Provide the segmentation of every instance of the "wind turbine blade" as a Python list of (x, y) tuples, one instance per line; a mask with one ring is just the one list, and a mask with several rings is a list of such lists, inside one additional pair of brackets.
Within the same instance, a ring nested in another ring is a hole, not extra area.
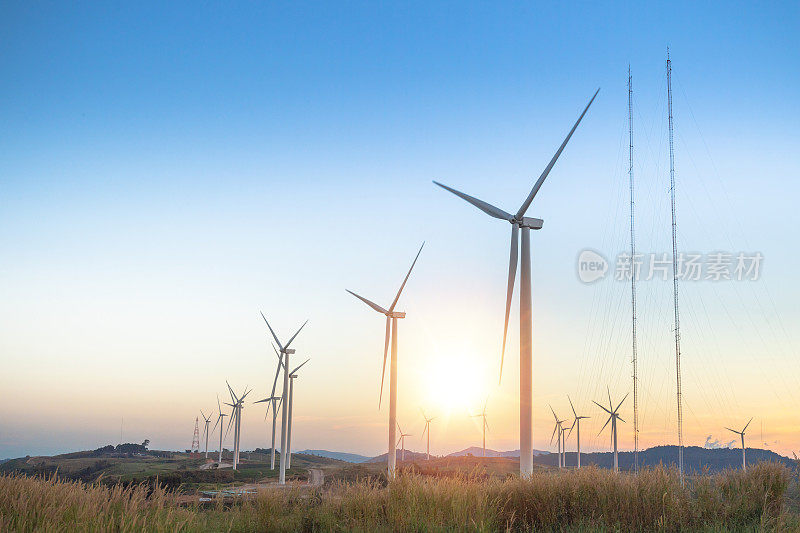
[(512, 215), (492, 205), (442, 184), (434, 180), (433, 183), (461, 198), (470, 203), (484, 212), (491, 216), (502, 220), (511, 221), (513, 217)]
[(212, 430), (212, 434), (215, 430), (220, 421), (221, 417), (218, 416), (217, 420)]
[(751, 418), (748, 422), (743, 429), (741, 433), (744, 434), (744, 433), (749, 425), (752, 421), (753, 418), (751, 416)]
[(599, 436), (611, 420), (612, 418), (612, 416), (610, 416), (598, 434)]
[(489, 431), (489, 427), (488, 422), (485, 417), (484, 415), (484, 426), (485, 426), (487, 431)]
[(226, 430), (224, 437), (224, 439), (227, 439), (227, 436), (229, 432), (231, 425), (233, 422), (235, 418), (235, 417), (233, 414), (234, 411), (235, 413), (235, 407), (229, 419), (229, 423)]
[(275, 395), (275, 391), (277, 383), (277, 380), (279, 376), (281, 368), (283, 365), (282, 358), (279, 357), (279, 363), (276, 369), (271, 395), (273, 398)]
[(296, 367), (295, 369), (290, 372), (290, 375), (294, 374), (296, 372), (303, 366), (308, 362), (310, 361), (310, 358), (309, 358), (301, 364)]
[(385, 315), (390, 312), (380, 306), (346, 288), (346, 291), (368, 305), (375, 310)]
[(589, 102), (564, 140), (551, 160), (538, 179), (530, 193), (520, 208), (516, 215), (517, 220), (522, 218), (545, 180), (570, 139), (579, 124), (586, 113), (599, 92), (599, 88)]
[(623, 419), (623, 418), (618, 415), (617, 414), (617, 419), (622, 422), (625, 423), (627, 422)]
[(553, 409), (551, 405), (550, 407), (549, 403), (548, 406), (550, 409), (557, 423), (558, 423), (558, 418)]
[(280, 349), (281, 353), (285, 349), (278, 339), (273, 329), (272, 329), (263, 312), (260, 312), (262, 317), (264, 320), (275, 341), (278, 345)]
[(617, 407), (614, 411), (617, 412), (620, 407), (627, 397), (628, 397), (629, 393), (627, 393), (620, 402)]
[(609, 402), (609, 407), (613, 412), (613, 405), (610, 394), (610, 390), (608, 386), (607, 385), (607, 390)]
[(396, 295), (396, 296), (389, 309), (390, 314), (393, 311), (398, 301), (404, 287), (411, 273), (424, 246), (425, 243), (424, 240), (407, 274)]
[(737, 434), (740, 434), (740, 432), (736, 430), (726, 427), (724, 428), (726, 429)]
[(203, 421), (207, 420), (206, 416), (205, 416), (203, 411), (201, 410), (200, 410), (202, 418), (205, 420)]
[(253, 402), (255, 404), (259, 403), (263, 403), (268, 402), (272, 400), (271, 396), (270, 398), (267, 398)]
[(424, 437), (428, 427), (428, 424), (426, 423), (423, 431), (421, 435), (421, 437)]
[(575, 419), (572, 424), (567, 435), (567, 437), (568, 439), (572, 432), (577, 422), (577, 419)]
[(218, 408), (218, 412), (221, 414), (222, 412), (219, 398), (217, 393)]
[(578, 417), (578, 416), (574, 408), (574, 406), (572, 402), (571, 401), (570, 397), (568, 395), (568, 399), (572, 410), (575, 418), (576, 420)]
[(506, 301), (503, 340), (501, 352), (501, 364), (499, 381), (501, 382), (503, 369), (505, 348), (506, 348), (508, 324), (516, 275), (518, 260), (518, 225), (512, 224), (511, 242), (507, 289), (507, 297)]
[(595, 401), (592, 402), (594, 403), (600, 407), (609, 414), (611, 414), (611, 411), (610, 411), (600, 404)]
[(551, 436), (550, 444), (552, 444), (552, 442), (555, 436), (556, 432), (558, 429), (558, 425), (557, 423), (554, 427), (554, 430), (552, 435)]
[(289, 340), (284, 348), (288, 348), (289, 346), (308, 322), (308, 320), (306, 320), (297, 331)]
[(384, 384), (385, 373), (387, 357), (389, 348), (390, 336), (391, 320), (388, 315), (386, 319), (385, 341), (385, 345), (383, 363), (381, 378), (381, 385), (379, 397), (379, 410), (381, 405), (382, 399), (382, 392)]

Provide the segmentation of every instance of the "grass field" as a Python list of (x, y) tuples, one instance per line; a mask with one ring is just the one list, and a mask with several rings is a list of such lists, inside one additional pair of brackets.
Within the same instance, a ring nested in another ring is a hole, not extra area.
[(345, 481), (337, 477), (318, 488), (298, 487), (286, 490), (261, 490), (255, 498), (230, 505), (219, 501), (205, 508), (197, 504), (179, 505), (179, 496), (159, 488), (140, 486), (121, 487), (33, 477), (17, 474), (0, 476), (0, 531), (369, 531), (689, 531), (798, 531), (800, 526), (797, 510), (797, 474), (783, 465), (762, 463), (743, 472), (736, 470), (688, 479), (683, 487), (675, 471), (657, 468), (634, 474), (619, 474), (593, 467), (569, 471), (539, 470), (529, 481), (513, 476), (488, 476), (478, 470), (474, 476), (455, 472), (444, 475), (427, 475), (404, 469), (394, 483), (374, 474), (374, 467), (363, 468), (364, 478)]

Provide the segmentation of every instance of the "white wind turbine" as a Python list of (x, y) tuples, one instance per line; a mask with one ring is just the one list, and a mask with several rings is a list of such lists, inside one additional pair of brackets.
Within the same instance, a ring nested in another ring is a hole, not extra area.
[(288, 405), (288, 424), (287, 447), (287, 459), (286, 468), (291, 468), (291, 443), (293, 403), (293, 387), (294, 381), (297, 377), (296, 373), (301, 367), (307, 363), (310, 359), (308, 359), (291, 371), (289, 375), (290, 381)]
[(482, 457), (485, 458), (486, 456), (486, 432), (488, 428), (488, 425), (486, 417), (486, 410), (488, 403), (488, 397), (481, 413), (470, 416), (475, 417), (482, 417), (482, 434), (483, 438), (482, 443)]
[[(201, 414), (204, 420), (205, 424), (205, 458), (209, 457), (208, 456), (208, 446), (209, 432), (209, 428), (211, 417), (206, 417), (201, 409)], [(213, 417), (213, 412), (211, 414)]]
[(435, 184), (465, 200), (491, 216), (509, 222), (512, 227), (509, 269), (500, 375), (501, 379), (511, 302), (516, 275), (519, 249), (518, 240), (518, 232), (522, 234), (521, 244), (520, 301), (520, 475), (527, 476), (531, 474), (533, 467), (532, 444), (532, 338), (530, 231), (541, 229), (543, 223), (541, 219), (525, 217), (525, 213), (571, 137), (598, 93), (598, 89), (534, 185), (531, 191), (517, 212), (513, 215), (483, 201), (434, 181)]
[(746, 451), (744, 439), (746, 429), (749, 425), (753, 418), (751, 418), (741, 431), (739, 431), (726, 427), (730, 431), (739, 435), (740, 435), (742, 444), (742, 462), (743, 470), (746, 470), (746, 462), (745, 451)]
[(622, 404), (629, 394), (626, 394), (615, 409), (611, 400), (610, 393), (608, 389), (609, 409), (607, 409), (596, 401), (593, 402), (609, 414), (609, 418), (601, 429), (598, 435), (603, 431), (610, 421), (612, 424), (611, 429), (612, 433), (613, 453), (613, 466), (614, 472), (618, 472), (618, 458), (617, 435), (617, 420), (624, 422), (626, 422), (619, 416), (618, 411)]
[(565, 429), (562, 425), (565, 420), (560, 420), (554, 411), (552, 407), (548, 404), (550, 408), (555, 420), (555, 424), (553, 434), (550, 443), (552, 444), (553, 438), (557, 437), (558, 441), (558, 468), (560, 469), (564, 467), (564, 457), (562, 453), (564, 447), (563, 443), (564, 439), (563, 440)]
[[(221, 405), (217, 394), (218, 406), (218, 413), (217, 421), (215, 424), (214, 429), (216, 429), (217, 425), (220, 425), (220, 432), (219, 455), (218, 464), (222, 464), (223, 454), (223, 436), (224, 416), (228, 416), (222, 412)], [(222, 424), (219, 423), (222, 422)]]
[(578, 416), (570, 399), (568, 395), (568, 397), (574, 416), (574, 420), (567, 437), (571, 434), (573, 428), (577, 428), (577, 468), (581, 468), (580, 436), (580, 420), (582, 419), (591, 418), (587, 416)]
[(279, 484), (284, 485), (287, 465), (287, 433), (288, 419), (286, 406), (288, 402), (289, 384), (289, 374), (288, 370), (290, 362), (290, 355), (296, 353), (294, 349), (289, 348), (290, 345), (307, 323), (308, 319), (303, 324), (284, 346), (282, 345), (263, 313), (261, 315), (267, 325), (269, 330), (278, 346), (282, 357), (283, 371), (283, 388), (281, 397), (282, 409), (281, 444)]
[(398, 352), (397, 347), (398, 327), (397, 320), (405, 317), (406, 313), (397, 311), (395, 309), (403, 289), (412, 271), (425, 243), (423, 242), (405, 278), (388, 310), (349, 290), (348, 292), (378, 312), (386, 316), (385, 344), (379, 401), (379, 409), (381, 403), (386, 365), (386, 361), (391, 336), (391, 349), (389, 399), (389, 415), (388, 438), (387, 466), (389, 479), (394, 479), (396, 462), (396, 438), (397, 376), (397, 360)]
[(254, 402), (255, 403), (260, 403), (269, 402), (265, 418), (269, 413), (272, 408), (272, 428), (271, 451), (271, 464), (270, 469), (275, 470), (275, 451), (276, 429), (277, 411), (281, 404), (282, 397), (275, 396), (275, 391), (279, 374), (283, 365), (280, 353), (275, 348), (273, 344), (273, 348), (278, 358), (278, 363), (274, 379), (272, 390), (270, 397)]
[(234, 424), (234, 439), (233, 462), (233, 470), (236, 470), (239, 462), (240, 441), (241, 431), (241, 411), (243, 407), (244, 398), (252, 391), (248, 390), (245, 390), (241, 397), (237, 397), (230, 386), (226, 381), (233, 403), (225, 403), (232, 407), (232, 416), (229, 422), (228, 431), (230, 428), (230, 424)]
[(412, 436), (414, 435), (410, 434), (406, 434), (402, 432), (402, 430), (398, 423), (397, 428), (399, 430), (400, 436), (397, 442), (397, 444), (401, 444), (401, 461), (405, 461), (405, 437)]
[(424, 410), (421, 410), (423, 417), (425, 420), (425, 425), (422, 434), (423, 439), (427, 434), (427, 443), (426, 456), (426, 460), (430, 460), (430, 422), (436, 419), (434, 417), (428, 418), (425, 414)]

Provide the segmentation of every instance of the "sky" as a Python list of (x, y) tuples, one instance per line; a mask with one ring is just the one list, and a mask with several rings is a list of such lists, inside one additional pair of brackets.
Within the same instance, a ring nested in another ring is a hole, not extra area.
[[(344, 290), (348, 289), (388, 306), (422, 241), (426, 243), (400, 301), (398, 418), (411, 449), (422, 450), (423, 410), (431, 417), (431, 453), (447, 453), (480, 444), (480, 422), (471, 416), (487, 405), (489, 448), (518, 449), (519, 368), (517, 286), (502, 384), (498, 378), (509, 242), (508, 227), (430, 183), (435, 179), (512, 212), (516, 210), (595, 90), (601, 91), (526, 214), (544, 219), (544, 228), (532, 234), (534, 369), (534, 448), (553, 450), (551, 405), (563, 419), (571, 413), (567, 394), (585, 420), (581, 449), (608, 450), (609, 436), (599, 403), (632, 393), (630, 284), (613, 279), (615, 257), (630, 247), (627, 70), (632, 69), (637, 249), (658, 254), (671, 251), (666, 72), (667, 47), (672, 58), (678, 250), (689, 252), (761, 253), (764, 259), (757, 281), (687, 281), (680, 284), (684, 443), (727, 445), (751, 416), (748, 444), (787, 454), (800, 449), (800, 370), (796, 271), (798, 211), (800, 53), (795, 43), (800, 10), (798, 3), (592, 3), (348, 2), (337, 5), (307, 2), (78, 4), (26, 2), (0, 6), (0, 251), (0, 458), (55, 453), (149, 439), (153, 449), (188, 449), (196, 417), (228, 399), (225, 381), (255, 400), (269, 395), (276, 362), (260, 310), (284, 340), (309, 319), (295, 343), (297, 361), (310, 357), (295, 385), (293, 446), (376, 455), (386, 450), (387, 407), (378, 408), (384, 320)], [(638, 282), (639, 423), (641, 447), (677, 443), (672, 279)], [(269, 447), (264, 406), (247, 404), (243, 413), (242, 448)], [(577, 257), (585, 248), (597, 251), (611, 262), (608, 277), (587, 285), (577, 278)], [(633, 448), (633, 405), (630, 395), (621, 406), (620, 447)]]

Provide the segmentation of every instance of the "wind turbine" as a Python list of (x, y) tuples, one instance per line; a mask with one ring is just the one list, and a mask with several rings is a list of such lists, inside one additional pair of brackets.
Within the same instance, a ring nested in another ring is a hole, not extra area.
[(482, 449), (482, 457), (485, 458), (486, 456), (486, 431), (488, 428), (488, 424), (486, 418), (486, 410), (488, 402), (488, 397), (487, 399), (482, 412), (471, 417), (482, 417), (482, 432), (483, 436)]
[(278, 364), (273, 383), (272, 391), (270, 397), (254, 402), (255, 403), (260, 403), (269, 402), (269, 403), (265, 417), (269, 414), (270, 408), (272, 409), (272, 429), (271, 452), (271, 464), (270, 469), (275, 470), (275, 448), (276, 430), (277, 410), (281, 403), (281, 397), (274, 396), (278, 377), (283, 366), (281, 355), (273, 345), (273, 349), (278, 357)]
[[(208, 456), (208, 447), (209, 431), (209, 427), (211, 419), (211, 417), (206, 417), (201, 409), (201, 414), (204, 419), (205, 425), (205, 458), (209, 457)], [(213, 411), (211, 414), (213, 415)]]
[(745, 446), (744, 438), (746, 429), (749, 425), (753, 418), (751, 418), (741, 431), (739, 431), (726, 427), (730, 431), (739, 435), (740, 435), (742, 444), (742, 462), (743, 470), (746, 470)]
[(290, 345), (307, 323), (307, 319), (285, 345), (282, 344), (273, 330), (262, 312), (261, 315), (279, 348), (282, 358), (283, 370), (283, 388), (281, 397), (282, 409), (281, 446), (279, 480), (279, 484), (284, 485), (287, 465), (287, 431), (288, 419), (286, 406), (288, 401), (289, 378), (289, 374), (288, 370), (290, 358), (289, 356), (295, 353), (294, 349), (289, 348)]
[(214, 430), (222, 421), (222, 425), (220, 425), (220, 436), (219, 453), (219, 457), (218, 464), (222, 464), (223, 454), (223, 433), (224, 417), (229, 415), (224, 414), (222, 411), (218, 395), (217, 394), (218, 408), (218, 415), (216, 424), (215, 422)]
[(347, 291), (376, 311), (386, 316), (385, 343), (379, 402), (379, 409), (381, 404), (387, 356), (391, 336), (390, 382), (389, 399), (390, 404), (389, 411), (388, 440), (387, 466), (389, 479), (394, 479), (396, 462), (396, 434), (395, 429), (397, 424), (396, 417), (397, 391), (397, 358), (398, 352), (397, 347), (398, 327), (397, 320), (405, 318), (406, 312), (395, 311), (395, 307), (425, 243), (423, 242), (405, 278), (388, 310), (347, 289)]
[(618, 460), (617, 437), (617, 420), (624, 422), (626, 421), (619, 416), (618, 411), (622, 404), (629, 394), (626, 394), (615, 409), (611, 400), (610, 391), (607, 387), (608, 393), (609, 405), (609, 409), (607, 409), (596, 401), (593, 402), (600, 407), (610, 415), (608, 419), (598, 434), (599, 435), (608, 424), (610, 421), (612, 424), (611, 429), (612, 433), (613, 451), (613, 466), (614, 472), (618, 472)]
[(233, 403), (225, 403), (232, 407), (232, 417), (229, 422), (228, 431), (232, 422), (234, 425), (234, 440), (233, 463), (233, 470), (236, 470), (239, 462), (240, 439), (241, 433), (241, 411), (243, 407), (244, 398), (252, 391), (248, 390), (245, 390), (241, 397), (237, 397), (230, 386), (226, 381)]
[(423, 439), (427, 434), (427, 441), (426, 460), (430, 460), (430, 422), (436, 419), (434, 417), (428, 418), (423, 410), (421, 410), (425, 421), (425, 425), (422, 434)]
[(402, 432), (402, 430), (398, 423), (397, 428), (399, 430), (400, 436), (397, 442), (399, 444), (401, 444), (401, 461), (405, 461), (405, 437), (410, 436), (414, 436), (411, 434), (406, 434)]
[(550, 408), (555, 420), (555, 424), (553, 434), (550, 443), (552, 444), (553, 438), (557, 436), (558, 442), (558, 465), (559, 469), (564, 468), (564, 457), (562, 456), (563, 442), (563, 438), (565, 430), (562, 425), (565, 420), (560, 420), (554, 411), (552, 407), (548, 404)]
[(286, 468), (291, 468), (291, 442), (292, 422), (293, 390), (293, 385), (294, 381), (297, 377), (296, 373), (301, 367), (307, 363), (310, 359), (308, 359), (290, 372), (289, 376), (290, 380), (288, 407), (288, 425), (287, 448), (287, 457)]
[(568, 396), (569, 401), (574, 415), (574, 420), (567, 437), (571, 434), (573, 428), (577, 428), (577, 468), (581, 468), (580, 436), (580, 420), (582, 419), (591, 418), (587, 416), (578, 416), (574, 408), (573, 404)]
[(532, 442), (532, 337), (530, 231), (542, 229), (542, 219), (525, 217), (525, 213), (571, 137), (597, 95), (598, 89), (534, 185), (531, 191), (517, 212), (513, 215), (483, 201), (434, 181), (435, 184), (465, 200), (492, 217), (507, 221), (512, 225), (510, 256), (503, 340), (500, 374), (501, 379), (509, 316), (516, 273), (519, 248), (518, 241), (520, 230), (522, 235), (521, 241), (520, 306), (520, 475), (530, 476), (533, 469)]

